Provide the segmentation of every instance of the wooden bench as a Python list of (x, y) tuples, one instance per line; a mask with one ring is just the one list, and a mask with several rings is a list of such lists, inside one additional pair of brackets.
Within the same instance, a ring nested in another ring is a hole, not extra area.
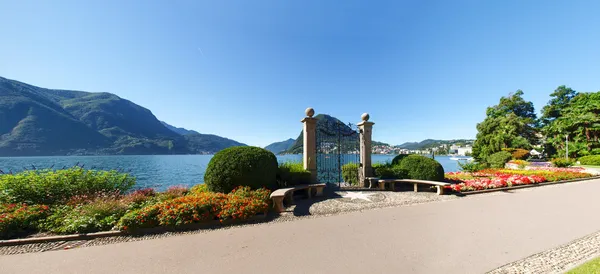
[(293, 195), (295, 191), (300, 190), (307, 190), (308, 199), (312, 197), (312, 190), (315, 188), (316, 192), (315, 196), (323, 196), (323, 189), (327, 185), (323, 183), (321, 184), (300, 185), (288, 188), (284, 188), (278, 189), (271, 193), (270, 197), (273, 201), (273, 206), (277, 212), (284, 212), (284, 207), (283, 203), (285, 198), (287, 204), (293, 204)]
[[(433, 181), (422, 180), (408, 179), (377, 179), (380, 190), (385, 190), (385, 186), (386, 184), (390, 185), (390, 189), (394, 192), (396, 183), (412, 183), (414, 187), (414, 192), (418, 192), (418, 184), (422, 184), (434, 186), (437, 188), (437, 195), (444, 195), (444, 186), (449, 186), (449, 183)], [(368, 178), (371, 179), (373, 178)]]

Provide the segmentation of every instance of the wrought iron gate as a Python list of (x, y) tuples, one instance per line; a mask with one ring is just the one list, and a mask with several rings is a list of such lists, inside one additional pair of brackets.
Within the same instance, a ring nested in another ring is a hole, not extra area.
[[(317, 123), (316, 136), (316, 152), (317, 180), (321, 183), (336, 184), (341, 187), (344, 180), (342, 172), (343, 166), (350, 163), (356, 163), (356, 177), (358, 180), (358, 168), (360, 165), (360, 132), (356, 126), (351, 124), (344, 124), (338, 121), (322, 120)], [(345, 182), (344, 185), (346, 185), (350, 182)]]

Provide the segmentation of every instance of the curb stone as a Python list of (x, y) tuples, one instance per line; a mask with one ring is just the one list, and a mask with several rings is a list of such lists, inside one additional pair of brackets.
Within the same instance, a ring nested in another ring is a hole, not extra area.
[(181, 231), (200, 229), (204, 229), (214, 227), (221, 227), (246, 223), (256, 221), (264, 220), (267, 218), (267, 214), (261, 214), (243, 221), (231, 221), (221, 222), (217, 220), (203, 223), (190, 224), (179, 227), (156, 227), (136, 230), (131, 232), (125, 231), (104, 231), (100, 232), (79, 234), (61, 235), (42, 237), (25, 238), (4, 240), (0, 240), (0, 247), (51, 242), (62, 242), (73, 241), (90, 240), (98, 238), (109, 237), (132, 235), (140, 236), (141, 235), (162, 233), (166, 232)]

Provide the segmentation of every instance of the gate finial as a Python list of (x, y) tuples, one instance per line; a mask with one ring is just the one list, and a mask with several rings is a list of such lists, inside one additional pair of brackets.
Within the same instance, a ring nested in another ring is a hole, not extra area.
[(313, 116), (315, 112), (313, 108), (310, 107), (306, 109), (305, 112), (306, 116), (309, 117), (313, 117)]
[(371, 116), (367, 113), (363, 113), (361, 117), (363, 121), (368, 121), (370, 117)]

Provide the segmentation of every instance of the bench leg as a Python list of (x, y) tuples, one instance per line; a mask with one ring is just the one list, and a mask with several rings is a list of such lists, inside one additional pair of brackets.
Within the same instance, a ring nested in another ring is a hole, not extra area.
[(437, 195), (443, 195), (444, 193), (444, 187), (442, 186), (436, 186), (437, 188)]
[(391, 182), (389, 183), (390, 187), (390, 189), (393, 193), (395, 191), (396, 187), (396, 186), (395, 182)]
[(385, 183), (383, 182), (379, 182), (379, 186), (380, 190), (385, 190)]
[(316, 195), (314, 196), (323, 196), (323, 187), (317, 187), (316, 190)]
[(293, 196), (293, 192), (289, 192), (291, 193), (286, 194), (285, 199), (288, 204), (288, 205), (292, 205), (294, 202)]
[(277, 198), (273, 198), (273, 202), (274, 208), (276, 212), (283, 212), (284, 210), (283, 201), (283, 197), (279, 197)]
[(413, 186), (414, 189), (414, 192), (418, 192), (418, 184), (416, 183), (413, 184), (414, 188)]
[(312, 188), (307, 188), (307, 194), (309, 200), (312, 196)]

